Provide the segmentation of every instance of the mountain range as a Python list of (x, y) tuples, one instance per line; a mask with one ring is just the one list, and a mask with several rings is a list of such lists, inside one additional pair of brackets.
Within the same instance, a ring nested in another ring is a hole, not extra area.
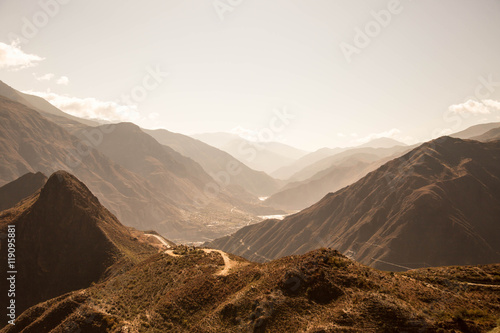
[(240, 255), (252, 260), (265, 261), (293, 254), (300, 254), (322, 246), (335, 248), (360, 262), (380, 269), (397, 270), (426, 266), (461, 265), (500, 262), (500, 248), (497, 240), (500, 236), (500, 179), (500, 141), (482, 142), (443, 137), (424, 144), (401, 156), (384, 164), (355, 183), (325, 197), (317, 203), (299, 213), (286, 217), (283, 221), (271, 220), (243, 228), (231, 236), (225, 236), (206, 245)]
[(206, 133), (194, 135), (192, 137), (227, 152), (251, 168), (271, 174), (276, 170), (291, 163), (307, 154), (307, 152), (285, 144), (276, 142), (257, 142), (244, 139), (238, 135), (229, 133)]
[[(278, 188), (279, 183), (263, 173), (239, 164), (227, 154), (217, 150), (218, 155), (212, 154), (216, 149), (198, 142), (194, 145), (200, 150), (206, 150), (206, 165), (215, 159), (226, 163), (225, 174), (214, 174), (215, 180), (195, 161), (158, 142), (135, 125), (126, 123), (91, 126), (78, 122), (74, 117), (64, 117), (34, 110), (22, 95), (4, 84), (1, 91), (14, 96), (28, 106), (0, 96), (0, 116), (2, 120), (0, 127), (0, 147), (2, 163), (0, 167), (0, 186), (28, 172), (42, 172), (48, 175), (59, 169), (69, 170), (83, 180), (109, 209), (128, 225), (143, 229), (155, 229), (171, 238), (198, 241), (214, 238), (256, 220), (255, 216), (276, 213), (280, 211), (264, 205), (257, 198), (257, 194), (265, 195)], [(206, 218), (207, 214), (218, 217), (222, 223), (215, 226)], [(229, 172), (231, 180), (226, 183), (224, 178)], [(243, 186), (253, 189), (255, 195), (248, 192)], [(186, 137), (190, 142), (196, 140)]]

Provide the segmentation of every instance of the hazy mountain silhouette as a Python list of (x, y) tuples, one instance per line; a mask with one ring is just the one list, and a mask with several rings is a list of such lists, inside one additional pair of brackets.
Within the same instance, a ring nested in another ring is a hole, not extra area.
[(451, 137), (463, 139), (471, 139), (471, 138), (479, 136), (493, 129), (498, 128), (500, 127), (500, 122), (491, 122), (493, 123), (488, 123), (475, 125), (468, 128), (462, 131), (448, 135)]
[(40, 97), (23, 93), (15, 89), (0, 81), (0, 95), (15, 101), (24, 105), (39, 112), (44, 116), (51, 120), (63, 118), (64, 119), (69, 119), (73, 121), (91, 126), (95, 126), (100, 124), (99, 122), (87, 119), (76, 117), (68, 114), (60, 110), (44, 99)]
[(33, 194), (41, 188), (45, 183), (47, 178), (42, 172), (32, 173), (30, 172), (9, 183), (4, 185), (5, 186), (0, 187), (0, 211), (12, 207), (20, 201), (25, 198)]
[(225, 133), (207, 133), (194, 135), (192, 137), (227, 152), (234, 157), (251, 168), (256, 170), (263, 171), (269, 174), (280, 168), (289, 164), (307, 154), (307, 152), (281, 143), (273, 142), (253, 142), (246, 140), (235, 134)]
[(339, 161), (327, 169), (319, 172), (307, 180), (289, 183), (280, 191), (274, 194), (265, 200), (265, 203), (270, 206), (290, 211), (294, 211), (301, 210), (317, 202), (330, 192), (334, 192), (357, 181), (367, 174), (394, 157), (394, 156), (381, 158), (373, 154), (354, 154)]
[(398, 154), (402, 155), (416, 146), (408, 146), (396, 146), (388, 148), (373, 148), (369, 147), (355, 148), (348, 149), (341, 152), (322, 159), (302, 169), (294, 174), (287, 182), (298, 181), (303, 181), (309, 179), (320, 172), (326, 170), (351, 156), (358, 155), (364, 155), (366, 159), (370, 159), (373, 161)]
[(397, 146), (405, 146), (407, 145), (403, 143), (394, 139), (385, 137), (381, 137), (383, 138), (377, 138), (365, 143), (358, 146), (352, 148), (366, 148), (364, 147), (373, 148), (391, 148)]
[(396, 270), (404, 267), (491, 263), (500, 261), (500, 226), (498, 218), (500, 214), (500, 141), (484, 143), (476, 141), (443, 137), (424, 144), (401, 157), (388, 162), (350, 186), (326, 196), (318, 203), (281, 221), (270, 220), (244, 228), (232, 235), (210, 242), (210, 246), (260, 261), (308, 251), (323, 246), (328, 246), (350, 254), (358, 261), (378, 268)]
[(478, 136), (473, 137), (470, 139), (474, 140), (486, 142), (487, 141), (499, 140), (500, 138), (500, 124), (499, 122), (499, 127), (495, 128), (492, 129)]
[(387, 138), (378, 138), (361, 145), (354, 147), (338, 148), (321, 148), (314, 152), (308, 154), (295, 161), (289, 165), (283, 167), (271, 173), (270, 175), (279, 179), (286, 180), (294, 179), (294, 174), (295, 174), (319, 161), (331, 156), (341, 153), (348, 150), (360, 148), (390, 148), (396, 146), (405, 146), (405, 144), (393, 139)]

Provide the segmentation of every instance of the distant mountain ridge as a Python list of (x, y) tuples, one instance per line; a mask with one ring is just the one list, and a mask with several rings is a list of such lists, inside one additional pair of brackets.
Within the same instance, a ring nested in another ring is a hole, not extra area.
[(53, 119), (55, 117), (61, 117), (65, 118), (82, 123), (89, 126), (96, 126), (101, 123), (95, 121), (76, 117), (63, 112), (44, 99), (40, 97), (20, 92), (11, 87), (4, 83), (5, 82), (0, 81), (0, 96), (3, 96), (20, 103), (35, 110), (40, 112), (49, 119)]
[(42, 172), (32, 173), (30, 172), (5, 185), (0, 188), (0, 211), (13, 207), (16, 204), (23, 199), (31, 195), (37, 191), (45, 184), (47, 178)]
[(256, 170), (263, 171), (269, 174), (278, 169), (289, 164), (307, 154), (307, 152), (288, 145), (276, 142), (255, 142), (246, 140), (235, 134), (227, 133), (206, 133), (202, 134), (192, 135), (192, 137), (227, 152), (234, 157), (251, 168)]
[[(215, 178), (219, 178), (231, 184), (240, 186), (247, 191), (257, 196), (267, 196), (277, 191), (282, 183), (272, 178), (264, 172), (251, 169), (244, 164), (238, 161), (228, 153), (203, 142), (185, 135), (180, 134), (161, 129), (155, 130), (150, 130), (142, 129), (154, 138), (160, 143), (167, 146), (192, 159), (199, 163), (204, 169), (204, 170)], [(236, 174), (231, 174), (233, 167), (240, 171)]]

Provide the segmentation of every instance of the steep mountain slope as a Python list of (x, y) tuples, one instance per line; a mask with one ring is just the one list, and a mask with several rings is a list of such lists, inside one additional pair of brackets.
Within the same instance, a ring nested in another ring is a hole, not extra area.
[[(108, 126), (98, 127), (94, 129), (105, 134), (95, 148), (103, 153), (117, 163), (131, 171), (147, 179), (157, 190), (162, 192), (169, 198), (179, 204), (192, 204), (193, 198), (203, 195), (204, 186), (214, 180), (203, 170), (199, 164), (175, 151), (170, 147), (162, 145), (150, 136), (142, 131), (137, 125), (130, 123), (119, 123), (112, 126), (112, 130), (106, 130)], [(79, 133), (74, 133), (84, 141), (85, 135)]]
[(448, 135), (451, 137), (463, 139), (470, 139), (474, 137), (479, 136), (487, 132), (492, 129), (500, 127), (500, 122), (495, 122), (491, 123), (488, 123), (475, 125), (468, 128), (462, 131)]
[(95, 121), (81, 118), (70, 115), (60, 110), (44, 99), (40, 97), (20, 92), (11, 87), (4, 83), (5, 82), (0, 81), (0, 96), (2, 96), (15, 101), (24, 105), (41, 113), (46, 117), (51, 120), (59, 118), (68, 119), (74, 122), (81, 123), (90, 126), (96, 126), (100, 124)]
[(316, 204), (297, 214), (287, 217), (282, 221), (270, 220), (244, 228), (232, 235), (211, 242), (209, 246), (227, 251), (259, 261), (305, 252), (322, 246), (330, 246), (350, 255), (360, 262), (382, 269), (404, 269), (410, 267), (500, 262), (500, 223), (500, 141), (484, 143), (444, 137), (424, 144), (401, 157), (390, 161), (352, 185), (328, 195)]
[[(156, 252), (153, 247), (133, 237), (132, 233), (120, 223), (78, 179), (63, 170), (52, 174), (39, 193), (33, 195), (12, 208), (0, 213), (0, 232), (7, 233), (7, 225), (15, 225), (16, 264), (16, 310), (21, 312), (28, 307), (40, 302), (80, 288), (84, 288), (95, 282)], [(7, 249), (2, 239), (1, 262), (7, 262)], [(6, 279), (2, 279), (0, 285), (3, 290), (8, 290)], [(2, 296), (2, 305), (6, 306), (6, 299)]]
[[(156, 228), (160, 232), (166, 231), (179, 234), (190, 230), (188, 226), (179, 224), (182, 213), (173, 203), (144, 179), (122, 167), (91, 147), (86, 146), (84, 142), (43, 117), (38, 113), (16, 102), (0, 97), (0, 185), (7, 183), (28, 172), (35, 172), (39, 171), (45, 174), (50, 174), (59, 169), (71, 170), (78, 178), (82, 179), (103, 204), (115, 214), (127, 225), (136, 227), (140, 229)], [(171, 238), (175, 238), (175, 234), (170, 234)]]
[(30, 172), (7, 184), (1, 187), (0, 188), (0, 211), (13, 207), (16, 204), (23, 199), (33, 194), (41, 188), (45, 183), (47, 178), (42, 172), (32, 173)]
[(59, 169), (68, 170), (84, 181), (106, 207), (112, 211), (126, 225), (141, 229), (154, 229), (170, 239), (182, 242), (193, 241), (205, 241), (225, 235), (256, 220), (255, 215), (267, 215), (277, 211), (263, 205), (259, 200), (240, 189), (227, 189), (222, 187), (192, 160), (159, 143), (132, 124), (109, 125), (98, 127), (88, 127), (83, 131), (76, 131), (81, 137), (73, 136), (61, 127), (49, 121), (38, 113), (16, 102), (0, 97), (0, 186), (28, 172), (41, 172), (49, 174)]
[[(277, 191), (280, 187), (280, 183), (263, 172), (253, 170), (237, 160), (226, 152), (211, 146), (203, 142), (184, 135), (161, 129), (157, 130), (147, 130), (143, 129), (143, 131), (150, 135), (160, 143), (170, 147), (183, 155), (192, 159), (201, 165), (208, 174), (215, 178), (220, 178), (225, 181), (224, 175), (230, 175), (228, 184), (238, 185), (247, 191), (257, 196), (267, 196)], [(239, 170), (235, 175), (232, 171), (234, 169)]]
[(244, 139), (235, 134), (223, 133), (206, 133), (191, 136), (226, 152), (251, 168), (256, 170), (263, 171), (269, 174), (278, 169), (291, 163), (297, 159), (308, 153), (301, 150), (287, 145), (275, 142), (252, 142)]
[(301, 210), (317, 202), (327, 194), (336, 191), (357, 181), (368, 173), (374, 170), (392, 158), (390, 157), (378, 158), (378, 156), (369, 154), (356, 154), (347, 157), (325, 170), (319, 172), (309, 179), (303, 181), (290, 183), (282, 190), (274, 194), (263, 202), (268, 205), (290, 211), (294, 211)]
[[(418, 270), (408, 273), (388, 273), (372, 269), (350, 260), (333, 250), (323, 249), (300, 256), (288, 257), (261, 265), (247, 262), (231, 255), (225, 255), (224, 261), (219, 253), (196, 250), (174, 256), (165, 253), (156, 255), (141, 263), (131, 270), (80, 292), (74, 292), (32, 307), (21, 315), (14, 326), (5, 327), (1, 333), (25, 332), (131, 332), (326, 332), (485, 332), (495, 327), (500, 311), (498, 300), (500, 293), (499, 265)], [(227, 259), (234, 264), (227, 275), (220, 275)]]
[(306, 167), (293, 175), (288, 181), (303, 181), (308, 179), (320, 172), (326, 170), (334, 165), (351, 156), (363, 154), (367, 157), (371, 156), (373, 161), (386, 157), (398, 154), (402, 155), (416, 146), (395, 146), (390, 148), (373, 148), (369, 147), (363, 148), (354, 148), (345, 150), (339, 153), (320, 160)]

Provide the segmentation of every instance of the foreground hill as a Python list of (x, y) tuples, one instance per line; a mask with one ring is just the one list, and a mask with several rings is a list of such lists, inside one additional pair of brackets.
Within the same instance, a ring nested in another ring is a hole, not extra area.
[(411, 267), (491, 263), (500, 262), (500, 223), (500, 140), (486, 143), (444, 137), (424, 144), (401, 157), (390, 161), (352, 185), (326, 196), (316, 204), (281, 221), (271, 220), (243, 228), (234, 234), (214, 241), (209, 246), (259, 261), (305, 252), (323, 246), (331, 246), (363, 263), (382, 269), (404, 269)]
[(30, 172), (7, 184), (1, 187), (0, 188), (0, 211), (5, 209), (10, 208), (23, 199), (31, 195), (37, 191), (45, 184), (47, 178), (42, 172), (32, 173)]
[[(192, 159), (201, 165), (205, 171), (215, 178), (220, 177), (222, 181), (233, 185), (237, 185), (256, 196), (268, 196), (278, 190), (280, 186), (279, 182), (261, 171), (256, 171), (248, 167), (244, 164), (238, 161), (228, 153), (196, 139), (180, 134), (161, 129), (156, 130), (142, 130), (154, 138), (160, 143), (170, 147), (183, 155)], [(234, 168), (240, 171), (235, 174), (230, 174)], [(223, 177), (229, 174), (229, 180)]]
[[(262, 265), (249, 262), (234, 256), (206, 251), (195, 250), (171, 256), (171, 252), (154, 255), (128, 271), (81, 291), (73, 292), (34, 306), (23, 313), (16, 322), (16, 326), (7, 326), (1, 332), (174, 332), (347, 332), (484, 332), (494, 328), (500, 313), (499, 301), (500, 293), (499, 265), (468, 267), (453, 267), (418, 270), (407, 273), (391, 273), (379, 271), (350, 260), (333, 250), (322, 249), (299, 256), (287, 257)], [(227, 262), (233, 266), (227, 271)]]
[[(117, 272), (156, 252), (153, 247), (135, 236), (116, 219), (108, 210), (104, 208), (86, 186), (73, 176), (60, 170), (51, 176), (40, 191), (24, 200), (14, 207), (0, 213), (0, 233), (7, 234), (7, 225), (15, 225), (16, 265), (16, 309), (19, 314), (29, 306), (80, 288), (85, 288), (98, 281)], [(7, 249), (2, 239), (1, 256), (2, 262), (7, 262)], [(8, 290), (6, 279), (2, 279), (0, 286), (2, 290)], [(2, 307), (6, 305), (6, 299), (2, 296)]]

